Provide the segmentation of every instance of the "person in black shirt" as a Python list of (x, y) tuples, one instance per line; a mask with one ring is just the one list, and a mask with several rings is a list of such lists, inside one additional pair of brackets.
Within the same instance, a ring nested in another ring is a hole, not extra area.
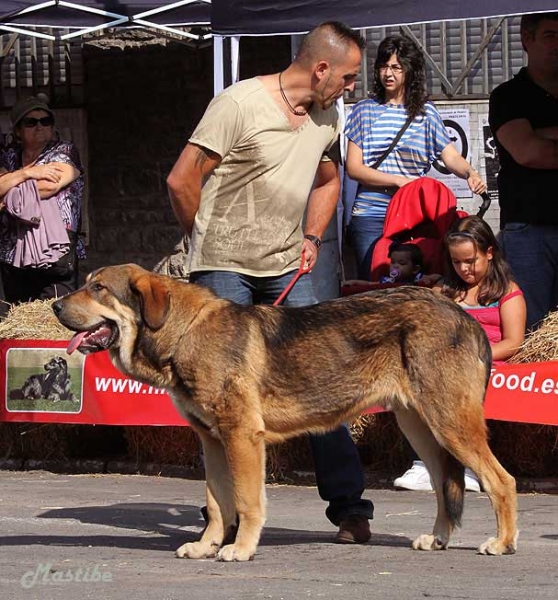
[(497, 87), (490, 96), (489, 122), (496, 141), (501, 167), (498, 179), (500, 214), (500, 240), (507, 260), (519, 285), (524, 292), (527, 305), (527, 329), (534, 329), (546, 315), (558, 306), (558, 12), (523, 15), (521, 22), (521, 40), (528, 57), (528, 65), (513, 78)]

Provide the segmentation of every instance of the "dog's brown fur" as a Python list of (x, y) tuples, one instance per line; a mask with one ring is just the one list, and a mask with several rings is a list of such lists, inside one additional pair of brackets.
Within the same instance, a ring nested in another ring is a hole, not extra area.
[[(176, 406), (201, 437), (205, 459), (209, 524), (199, 541), (179, 547), (177, 556), (192, 558), (216, 557), (226, 561), (251, 559), (255, 553), (265, 518), (265, 445), (305, 432), (331, 430), (373, 405), (392, 410), (406, 436), (428, 467), (436, 493), (438, 512), (432, 534), (421, 535), (413, 542), (414, 549), (433, 550), (445, 549), (462, 513), (464, 492), (464, 465), (471, 468), (478, 476), (496, 511), (498, 533), (479, 547), (481, 554), (514, 554), (517, 534), (515, 481), (500, 465), (489, 449), (482, 405), (490, 370), (491, 350), (481, 327), (452, 302), (431, 291), (417, 287), (405, 287), (374, 292), (304, 308), (238, 305), (218, 298), (208, 289), (151, 273), (133, 264), (103, 268), (91, 274), (83, 288), (57, 301), (53, 307), (61, 323), (75, 331), (94, 330), (100, 323), (111, 323), (113, 334), (109, 339), (106, 326), (88, 336), (80, 351), (93, 352), (109, 346), (113, 362), (125, 375), (167, 390)], [(222, 546), (228, 528), (234, 525), (238, 513), (239, 525), (235, 542)]]

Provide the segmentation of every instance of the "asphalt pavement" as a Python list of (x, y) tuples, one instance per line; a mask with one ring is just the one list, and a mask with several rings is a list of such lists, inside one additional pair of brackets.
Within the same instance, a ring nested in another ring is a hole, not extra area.
[(372, 598), (400, 600), (430, 598), (441, 599), (554, 600), (558, 595), (558, 494), (519, 494), (519, 551), (513, 556), (489, 557), (476, 554), (477, 546), (495, 533), (495, 518), (486, 494), (467, 492), (463, 528), (457, 531), (448, 550), (434, 553), (412, 551), (410, 547), (413, 538), (431, 529), (435, 513), (434, 493), (368, 489), (365, 495), (375, 502), (372, 540), (364, 546), (345, 546), (333, 544), (335, 529), (324, 517), (324, 504), (313, 487), (268, 485), (268, 519), (255, 560), (245, 563), (223, 563), (212, 560), (183, 560), (174, 557), (174, 550), (184, 542), (196, 540), (203, 526), (198, 507), (204, 503), (203, 481), (140, 475), (68, 475), (39, 471), (0, 471), (0, 599), (5, 600), (130, 600), (233, 600), (326, 598), (337, 600)]

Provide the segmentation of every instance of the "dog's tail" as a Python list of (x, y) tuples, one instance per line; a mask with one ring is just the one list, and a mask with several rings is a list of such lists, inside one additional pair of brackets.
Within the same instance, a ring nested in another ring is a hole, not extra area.
[(464, 494), (465, 490), (464, 477), (464, 466), (454, 458), (451, 454), (447, 453), (446, 462), (447, 475), (445, 478), (443, 490), (444, 502), (447, 516), (450, 522), (453, 527), (460, 527), (464, 504)]

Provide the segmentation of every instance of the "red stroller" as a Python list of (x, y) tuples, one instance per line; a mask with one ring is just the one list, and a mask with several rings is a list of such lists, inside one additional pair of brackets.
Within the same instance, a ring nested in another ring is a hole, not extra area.
[[(377, 241), (373, 252), (371, 266), (371, 282), (379, 282), (381, 278), (389, 274), (390, 260), (388, 256), (389, 247), (395, 240), (402, 243), (411, 242), (419, 247), (423, 254), (425, 273), (443, 273), (443, 253), (444, 237), (456, 219), (464, 217), (467, 213), (457, 210), (456, 198), (449, 188), (437, 180), (423, 176), (400, 188), (393, 197), (388, 206), (382, 237)], [(483, 203), (477, 214), (482, 217), (490, 207), (490, 199), (487, 194), (483, 194)], [(343, 295), (362, 292), (356, 284), (343, 291)], [(395, 284), (373, 284), (365, 288), (378, 287), (388, 287)]]
[(458, 216), (455, 196), (447, 186), (432, 178), (422, 177), (400, 188), (393, 197), (388, 206), (382, 237), (377, 241), (373, 251), (371, 267), (371, 281), (378, 281), (389, 273), (388, 249), (392, 242), (397, 241), (402, 243), (409, 242), (416, 244), (422, 251), (426, 273), (441, 273), (443, 268), (443, 244), (444, 236)]

